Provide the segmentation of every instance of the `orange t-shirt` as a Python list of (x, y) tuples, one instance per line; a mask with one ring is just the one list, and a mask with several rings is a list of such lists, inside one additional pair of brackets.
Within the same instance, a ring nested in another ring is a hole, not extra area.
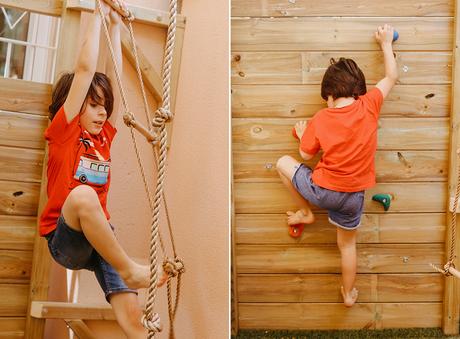
[(379, 88), (374, 88), (366, 94), (360, 97), (350, 105), (340, 108), (328, 108), (318, 111), (309, 122), (300, 142), (300, 150), (313, 156), (322, 148), (324, 154), (312, 173), (312, 181), (320, 187), (342, 192), (356, 192), (375, 186), (375, 168), (374, 159), (377, 146), (377, 131), (378, 117), (383, 100), (383, 96)]
[(48, 180), (47, 192), (48, 200), (40, 219), (40, 235), (43, 236), (53, 231), (56, 227), (57, 220), (61, 213), (61, 209), (68, 195), (74, 187), (84, 184), (93, 187), (97, 193), (107, 219), (111, 218), (106, 208), (107, 196), (110, 183), (110, 147), (117, 130), (106, 120), (100, 135), (92, 135), (80, 126), (78, 114), (69, 124), (62, 106), (45, 132), (45, 138), (48, 142), (49, 148), (49, 154), (47, 174)]

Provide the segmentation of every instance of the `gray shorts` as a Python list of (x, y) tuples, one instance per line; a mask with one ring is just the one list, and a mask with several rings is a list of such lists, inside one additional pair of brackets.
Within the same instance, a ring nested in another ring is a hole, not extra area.
[(364, 191), (352, 192), (339, 192), (320, 187), (313, 183), (311, 176), (313, 171), (307, 166), (300, 164), (293, 175), (292, 182), (297, 191), (307, 200), (318, 207), (328, 210), (329, 222), (334, 225), (347, 230), (357, 229), (360, 225), (361, 216), (363, 212), (364, 198)]

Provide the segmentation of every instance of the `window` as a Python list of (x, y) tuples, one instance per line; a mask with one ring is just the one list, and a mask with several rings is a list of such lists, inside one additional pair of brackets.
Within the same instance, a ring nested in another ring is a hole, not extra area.
[(53, 82), (59, 26), (60, 19), (58, 18), (2, 6), (0, 9), (0, 76), (2, 77), (49, 83)]

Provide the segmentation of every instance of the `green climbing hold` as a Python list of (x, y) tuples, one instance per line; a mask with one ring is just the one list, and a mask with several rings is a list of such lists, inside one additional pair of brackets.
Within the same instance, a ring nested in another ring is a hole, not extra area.
[(385, 211), (387, 211), (389, 209), (391, 202), (391, 195), (389, 194), (375, 194), (374, 196), (373, 194), (372, 200), (379, 202), (383, 205)]

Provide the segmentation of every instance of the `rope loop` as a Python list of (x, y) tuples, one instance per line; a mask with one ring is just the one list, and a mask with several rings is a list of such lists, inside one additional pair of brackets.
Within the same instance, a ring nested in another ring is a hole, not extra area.
[(116, 11), (118, 12), (121, 17), (125, 20), (129, 22), (133, 22), (135, 18), (134, 14), (130, 11), (126, 5), (117, 0), (102, 0), (105, 2), (110, 6)]
[(179, 274), (181, 274), (185, 272), (185, 268), (184, 264), (182, 260), (176, 257), (174, 260), (172, 260), (168, 258), (165, 259), (163, 263), (163, 270), (171, 277), (175, 277)]
[(163, 107), (160, 107), (160, 108), (156, 110), (154, 120), (153, 118), (152, 125), (157, 128), (158, 128), (164, 125), (165, 123), (173, 118), (173, 115), (171, 111)]
[(161, 323), (160, 315), (157, 313), (152, 313), (154, 314), (150, 316), (150, 320), (146, 318), (150, 315), (144, 314), (142, 317), (141, 321), (144, 327), (145, 328), (150, 331), (153, 331), (154, 333), (158, 333), (162, 331), (163, 327)]
[(133, 126), (133, 121), (135, 121), (135, 117), (134, 116), (131, 112), (125, 112), (125, 114), (123, 116), (123, 120), (126, 126), (131, 127)]

